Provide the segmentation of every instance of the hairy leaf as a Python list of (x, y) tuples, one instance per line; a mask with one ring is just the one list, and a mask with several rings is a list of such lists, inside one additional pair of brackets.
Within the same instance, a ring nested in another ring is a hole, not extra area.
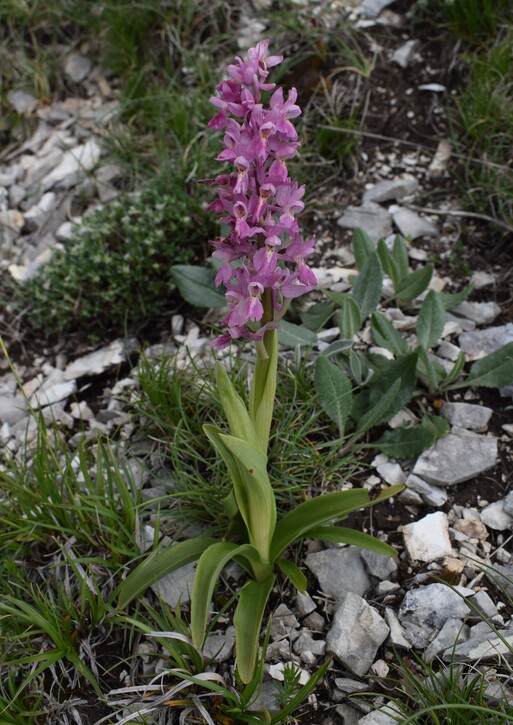
[(361, 228), (358, 228), (354, 230), (352, 241), (354, 255), (357, 269), (361, 272), (369, 256), (375, 252), (375, 246), (369, 235)]
[(304, 327), (283, 320), (280, 322), (279, 339), (279, 343), (283, 346), (289, 348), (294, 348), (297, 346), (312, 346), (316, 344), (317, 340), (317, 335)]
[(404, 300), (413, 300), (426, 290), (431, 280), (433, 273), (433, 266), (431, 263), (424, 266), (404, 277), (395, 289), (394, 297)]
[(443, 331), (445, 320), (445, 310), (440, 295), (431, 289), (426, 296), (421, 306), (417, 320), (416, 330), (418, 341), (422, 345), (428, 350), (435, 345)]
[(362, 320), (365, 320), (371, 312), (375, 309), (379, 302), (381, 297), (383, 280), (383, 274), (381, 264), (377, 253), (373, 252), (366, 261), (352, 288), (352, 297), (358, 304), (361, 310)]
[(371, 327), (373, 339), (376, 345), (386, 348), (396, 355), (402, 355), (408, 353), (408, 346), (404, 338), (389, 320), (382, 313), (374, 312), (371, 317)]
[(345, 426), (351, 412), (352, 398), (352, 385), (346, 373), (339, 367), (323, 356), (319, 356), (315, 363), (314, 382), (321, 407), (331, 419), (337, 424), (341, 438), (344, 434)]
[(218, 308), (226, 306), (226, 299), (217, 289), (214, 282), (215, 274), (211, 269), (202, 266), (186, 265), (173, 265), (170, 270), (173, 279), (181, 295), (188, 303), (198, 307)]

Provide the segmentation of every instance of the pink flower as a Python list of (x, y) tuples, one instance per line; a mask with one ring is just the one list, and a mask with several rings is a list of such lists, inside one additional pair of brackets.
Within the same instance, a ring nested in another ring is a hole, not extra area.
[[(220, 349), (236, 338), (260, 340), (266, 330), (276, 328), (284, 302), (310, 291), (316, 284), (315, 276), (304, 260), (313, 252), (315, 239), (303, 242), (296, 217), (303, 209), (305, 188), (289, 178), (286, 161), (295, 156), (300, 142), (291, 120), (301, 114), (296, 89), (289, 89), (286, 101), (281, 87), (272, 92), (268, 108), (262, 101), (262, 92), (274, 90), (274, 84), (266, 82), (270, 68), (282, 62), (282, 56), (269, 56), (268, 41), (264, 40), (248, 51), (246, 60), (237, 57), (235, 63), (228, 66), (229, 79), (217, 85), (219, 95), (210, 100), (218, 111), (209, 124), (210, 128), (225, 130), (222, 141), (223, 149), (216, 159), (233, 164), (232, 171), (218, 176), (215, 180), (218, 198), (208, 206), (228, 228), (227, 236), (211, 241), (216, 250), (213, 255), (223, 262), (216, 276), (216, 285), (225, 285), (228, 312), (222, 323), (228, 329), (211, 344)], [(274, 319), (264, 318), (264, 305), (261, 298), (270, 294), (275, 312)], [(238, 266), (231, 265), (238, 260)]]

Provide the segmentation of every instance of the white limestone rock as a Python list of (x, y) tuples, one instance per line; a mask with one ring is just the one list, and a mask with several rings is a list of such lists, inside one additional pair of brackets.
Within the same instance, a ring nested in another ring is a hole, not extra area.
[(392, 218), (389, 212), (374, 202), (365, 202), (359, 207), (348, 207), (343, 215), (337, 221), (338, 226), (351, 229), (362, 228), (371, 238), (376, 243), (382, 238), (389, 236), (392, 232)]
[(78, 53), (74, 52), (67, 56), (64, 65), (64, 71), (69, 80), (75, 83), (80, 83), (87, 78), (92, 68), (92, 63), (90, 59)]
[(475, 359), (494, 352), (505, 345), (513, 341), (513, 322), (504, 325), (486, 328), (486, 329), (467, 332), (462, 333), (458, 339), (458, 343), (461, 349), (468, 355), (469, 359)]
[(431, 562), (453, 554), (452, 548), (449, 536), (447, 515), (442, 512), (436, 512), (428, 515), (416, 522), (399, 527), (403, 534), (405, 546), (410, 559), (416, 561)]
[(421, 216), (412, 210), (396, 206), (392, 206), (390, 209), (394, 223), (397, 227), (402, 235), (409, 238), (414, 239), (425, 236), (438, 236), (438, 227), (430, 220)]
[(362, 200), (363, 204), (370, 202), (381, 203), (390, 200), (397, 200), (413, 193), (418, 189), (419, 184), (416, 178), (409, 174), (405, 174), (392, 180), (379, 181), (370, 188), (365, 190)]
[(494, 322), (501, 312), (500, 306), (494, 302), (474, 302), (464, 301), (456, 307), (452, 309), (453, 314), (464, 317), (473, 321), (478, 325), (489, 325)]
[(388, 636), (390, 629), (375, 609), (368, 604), (363, 598), (352, 592), (347, 592), (340, 597), (331, 627), (326, 638), (327, 652), (332, 654), (352, 673), (359, 676), (365, 675), (374, 661), (378, 649)]
[(330, 549), (308, 554), (305, 561), (306, 565), (318, 580), (321, 588), (324, 593), (337, 599), (344, 596), (348, 591), (362, 596), (371, 587), (371, 583), (362, 561), (359, 550), (356, 546), (346, 548)]
[(505, 504), (504, 499), (491, 503), (480, 511), (481, 521), (489, 528), (499, 531), (503, 531), (513, 529), (513, 516), (508, 513), (505, 509)]
[(500, 631), (500, 637), (492, 631), (479, 636), (473, 637), (455, 647), (450, 647), (444, 652), (443, 657), (444, 661), (449, 662), (461, 662), (498, 661), (501, 659), (505, 659), (509, 661), (513, 661), (513, 629)]
[(478, 432), (482, 432), (486, 431), (492, 413), (492, 409), (485, 406), (466, 403), (454, 402), (445, 402), (441, 409), (441, 414), (451, 425), (470, 430), (474, 430)]
[(124, 362), (126, 358), (125, 351), (125, 343), (119, 339), (114, 341), (107, 346), (76, 359), (67, 366), (64, 372), (64, 380), (71, 380), (80, 378), (86, 376), (99, 375), (109, 368)]
[(497, 441), (495, 437), (478, 435), (459, 428), (454, 428), (451, 433), (439, 440), (419, 457), (413, 469), (413, 473), (428, 482), (438, 486), (452, 486), (470, 479), (491, 468), (495, 465), (497, 456)]

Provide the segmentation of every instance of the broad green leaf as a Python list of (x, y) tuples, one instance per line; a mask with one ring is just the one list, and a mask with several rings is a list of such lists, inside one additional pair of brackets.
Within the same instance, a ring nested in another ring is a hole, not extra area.
[(382, 313), (374, 312), (371, 317), (371, 329), (373, 339), (376, 345), (386, 348), (396, 355), (402, 355), (408, 353), (408, 345), (403, 337), (390, 321)]
[(460, 376), (465, 364), (465, 353), (461, 350), (455, 362), (453, 367), (450, 371), (446, 376), (443, 382), (442, 388), (444, 389), (448, 386), (455, 382)]
[(445, 320), (445, 312), (440, 295), (431, 289), (426, 296), (421, 306), (418, 316), (416, 326), (416, 330), (418, 341), (422, 345), (428, 350), (435, 345), (443, 331)]
[(395, 289), (394, 297), (395, 297), (401, 300), (413, 300), (426, 290), (431, 280), (433, 272), (433, 265), (430, 263), (409, 274), (404, 278), (401, 281)]
[(316, 344), (317, 340), (317, 335), (313, 332), (305, 327), (301, 326), (282, 320), (280, 323), (279, 336), (279, 342), (283, 347), (294, 348), (297, 346), (312, 346)]
[[(323, 290), (324, 294), (331, 300), (336, 307), (342, 308), (345, 302), (345, 298), (349, 296), (348, 293), (339, 292), (326, 289), (327, 290)], [(356, 279), (356, 274), (355, 277)]]
[(246, 684), (250, 682), (255, 668), (258, 652), (258, 641), (263, 615), (276, 577), (272, 574), (265, 582), (248, 581), (241, 589), (233, 620), (236, 634), (236, 664), (241, 681)]
[(343, 543), (357, 546), (360, 548), (373, 551), (384, 556), (397, 557), (397, 551), (391, 546), (368, 534), (352, 529), (336, 526), (322, 526), (311, 529), (305, 534), (305, 538), (321, 540), (321, 541)]
[(242, 399), (235, 389), (226, 371), (223, 366), (217, 363), (216, 368), (216, 377), (217, 389), (229, 426), (231, 433), (258, 446), (258, 442), (255, 428), (244, 403)]
[(395, 413), (390, 413), (391, 409), (395, 409), (395, 402), (401, 387), (401, 379), (399, 378), (393, 382), (390, 388), (376, 404), (372, 407), (359, 419), (357, 429), (353, 436), (352, 440), (359, 438), (376, 425), (383, 420), (389, 419)]
[(352, 401), (352, 384), (344, 371), (325, 357), (318, 356), (315, 363), (314, 383), (321, 407), (328, 416), (337, 424), (341, 437), (343, 437), (346, 423), (351, 411)]
[(361, 310), (362, 320), (365, 320), (371, 312), (375, 309), (379, 302), (381, 297), (383, 280), (383, 274), (381, 264), (377, 253), (373, 252), (367, 259), (352, 288), (352, 297), (358, 304)]
[(380, 439), (373, 444), (377, 448), (391, 457), (398, 458), (412, 458), (419, 455), (427, 448), (449, 432), (450, 427), (447, 421), (439, 416), (425, 415), (421, 421), (421, 425), (415, 428), (401, 428), (390, 431), (386, 431)]
[(216, 583), (224, 567), (233, 557), (235, 552), (243, 547), (230, 542), (222, 541), (213, 544), (203, 552), (198, 562), (195, 574), (191, 599), (191, 632), (194, 645), (199, 648), (203, 645), (211, 601)]
[(384, 273), (388, 275), (391, 279), (395, 288), (400, 280), (400, 274), (395, 260), (385, 241), (382, 239), (378, 242), (377, 251)]
[(189, 303), (195, 306), (213, 308), (222, 307), (226, 306), (226, 299), (217, 289), (214, 282), (215, 272), (208, 268), (199, 266), (187, 265), (175, 265), (170, 268), (171, 275), (182, 297)]
[(157, 581), (167, 574), (180, 568), (198, 559), (205, 550), (217, 540), (209, 537), (196, 537), (185, 541), (174, 544), (165, 549), (157, 551), (151, 554), (135, 568), (119, 586), (117, 590), (118, 600), (118, 608), (123, 609), (136, 597)]
[(412, 458), (419, 455), (427, 448), (435, 442), (435, 437), (433, 432), (419, 426), (415, 428), (399, 428), (392, 430), (388, 430), (376, 441), (372, 445), (382, 452), (391, 457), (401, 459)]
[(375, 498), (371, 500), (366, 489), (353, 489), (328, 493), (302, 503), (283, 516), (276, 526), (271, 548), (271, 560), (275, 561), (292, 543), (304, 537), (307, 532), (312, 529), (330, 522), (346, 518), (348, 514), (359, 509), (379, 503), (397, 494), (403, 489), (402, 485), (388, 487)]
[(340, 309), (336, 313), (336, 318), (340, 331), (340, 335), (345, 338), (350, 339), (361, 329), (362, 323), (362, 316), (360, 308), (358, 304), (353, 298), (348, 295), (344, 295)]
[(399, 275), (399, 281), (403, 279), (408, 275), (409, 265), (408, 249), (404, 238), (400, 235), (396, 235), (392, 250), (392, 255), (396, 265)]
[(489, 355), (474, 362), (466, 379), (451, 386), (453, 389), (458, 387), (469, 386), (497, 388), (513, 382), (513, 342), (510, 342)]
[(299, 591), (303, 593), (306, 591), (307, 585), (307, 580), (305, 575), (301, 569), (293, 562), (289, 559), (277, 559), (275, 563), (285, 576), (289, 578), (295, 588)]
[(321, 680), (331, 663), (331, 658), (330, 658), (317, 669), (307, 682), (294, 696), (287, 704), (284, 708), (274, 715), (269, 721), (269, 725), (277, 725), (280, 723), (289, 721), (289, 716), (297, 710), (301, 703), (305, 701)]
[(375, 246), (369, 235), (361, 228), (358, 228), (354, 230), (352, 241), (354, 255), (357, 269), (361, 271), (363, 268), (369, 256), (375, 252)]
[(255, 364), (254, 373), (249, 396), (249, 415), (254, 424), (259, 448), (265, 453), (267, 452), (269, 437), (273, 414), (277, 379), (278, 343), (276, 331), (272, 330), (272, 342), (268, 359), (263, 359), (259, 356)]
[(449, 293), (443, 292), (439, 293), (445, 310), (450, 310), (467, 300), (474, 288), (474, 284), (472, 282), (459, 292), (455, 293)]
[(418, 351), (417, 371), (422, 380), (430, 392), (433, 393), (439, 389), (441, 381), (445, 379), (445, 371), (439, 366), (434, 364), (425, 348), (420, 344)]
[(302, 323), (310, 330), (316, 332), (320, 329), (325, 326), (325, 325), (331, 317), (334, 311), (334, 304), (330, 302), (320, 302), (312, 305), (300, 315)]
[(360, 421), (360, 427), (362, 423), (361, 418), (376, 409), (381, 409), (383, 402), (387, 397), (393, 385), (400, 379), (400, 385), (393, 400), (388, 405), (381, 418), (375, 420), (374, 425), (387, 421), (410, 401), (415, 390), (416, 380), (417, 351), (413, 351), (394, 360), (382, 359), (379, 370), (374, 374), (369, 383), (368, 390), (363, 390), (353, 403), (352, 417)]
[(363, 354), (358, 353), (353, 349), (351, 349), (349, 355), (349, 370), (353, 378), (357, 385), (364, 385), (369, 379), (369, 374), (373, 374), (368, 365), (366, 358)]
[(322, 351), (321, 354), (326, 357), (330, 357), (337, 354), (342, 352), (346, 352), (352, 348), (353, 344), (353, 340), (347, 339), (340, 339), (335, 341)]
[(448, 434), (450, 430), (450, 426), (449, 422), (440, 416), (427, 414), (422, 417), (421, 426), (428, 430), (432, 431), (436, 440)]
[(235, 496), (247, 527), (250, 542), (256, 549), (265, 563), (269, 560), (269, 549), (276, 522), (276, 508), (274, 492), (270, 483), (267, 471), (267, 456), (254, 446), (247, 442), (232, 436), (221, 434), (220, 438), (237, 462), (243, 487), (243, 495), (239, 504), (239, 491), (235, 487)]
[(222, 438), (222, 430), (211, 424), (203, 424), (203, 430), (214, 447), (221, 456), (224, 462), (227, 467), (234, 487), (233, 491), (237, 507), (246, 525), (249, 520), (248, 502), (246, 497), (245, 488), (237, 461), (225, 443)]

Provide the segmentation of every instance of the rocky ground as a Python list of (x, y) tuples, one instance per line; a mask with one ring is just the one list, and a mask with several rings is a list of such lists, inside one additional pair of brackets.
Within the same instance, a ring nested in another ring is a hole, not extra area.
[[(415, 652), (449, 663), (455, 661), (489, 668), (489, 698), (513, 698), (501, 660), (513, 644), (512, 606), (496, 579), (513, 595), (513, 582), (512, 387), (496, 392), (470, 389), (438, 403), (452, 431), (415, 460), (398, 463), (381, 454), (365, 454), (358, 481), (370, 489), (403, 481), (407, 488), (395, 501), (353, 518), (352, 523), (395, 544), (400, 554), (396, 561), (354, 548), (308, 544), (303, 562), (309, 573), (309, 594), (297, 595), (287, 590), (276, 592), (262, 701), (272, 707), (275, 690), (272, 679), (281, 680), (286, 662), (296, 662), (306, 679), (328, 654), (334, 657), (329, 674), (310, 702), (303, 722), (386, 725), (396, 722), (386, 706), (395, 691), (391, 672), (399, 651), (406, 660)], [(504, 244), (508, 231), (463, 211), (447, 175), (452, 152), (448, 141), (430, 142), (427, 130), (444, 131), (446, 123), (441, 97), (450, 91), (451, 71), (424, 37), (409, 37), (402, 13), (385, 9), (392, 1), (364, 0), (358, 20), (381, 45), (380, 66), (368, 89), (368, 136), (362, 141), (358, 174), (346, 188), (333, 184), (312, 190), (313, 196), (323, 196), (331, 211), (306, 219), (320, 237), (318, 271), (321, 289), (349, 290), (353, 261), (349, 229), (364, 228), (375, 241), (400, 233), (411, 239), (411, 268), (433, 258), (438, 265), (432, 288), (450, 290), (461, 288), (464, 279), (455, 275), (453, 252), (463, 238), (467, 246), (462, 253), (471, 269), (475, 295), (450, 313), (436, 352), (441, 365), (451, 365), (462, 349), (470, 362), (512, 341), (511, 246)], [(71, 223), (79, 223), (85, 210), (115, 198), (121, 169), (103, 158), (102, 135), (116, 108), (114, 96), (100, 69), (79, 53), (70, 54), (63, 70), (76, 86), (78, 94), (45, 106), (25, 92), (13, 91), (8, 102), (35, 125), (28, 140), (3, 150), (0, 157), (0, 265), (17, 282), (23, 282), (70, 238)], [(132, 444), (139, 431), (126, 402), (139, 385), (132, 366), (145, 341), (132, 336), (94, 345), (78, 338), (37, 347), (22, 332), (22, 320), (14, 321), (6, 311), (3, 317), (5, 339), (12, 356), (14, 372), (5, 359), (0, 361), (0, 444), (3, 455), (11, 456), (35, 443), (36, 425), (25, 401), (64, 428), (72, 443), (84, 435), (93, 441), (98, 432), (124, 440), (130, 466), (144, 492), (154, 487), (151, 473)], [(195, 318), (175, 314), (146, 353), (150, 359), (173, 354), (185, 365), (189, 354), (203, 360), (210, 357), (208, 332)], [(153, 589), (168, 605), (187, 604), (193, 566), (161, 580)], [(234, 630), (228, 623), (208, 639), (206, 649), (225, 669), (232, 665)], [(377, 712), (356, 694), (369, 688), (380, 693)], [(388, 309), (397, 329), (409, 329), (416, 320)], [(234, 566), (227, 575), (228, 586), (236, 585), (239, 573)], [(427, 204), (434, 187), (447, 191)], [(315, 349), (322, 350), (329, 337), (323, 332)], [(250, 30), (261, 32), (254, 18)]]

